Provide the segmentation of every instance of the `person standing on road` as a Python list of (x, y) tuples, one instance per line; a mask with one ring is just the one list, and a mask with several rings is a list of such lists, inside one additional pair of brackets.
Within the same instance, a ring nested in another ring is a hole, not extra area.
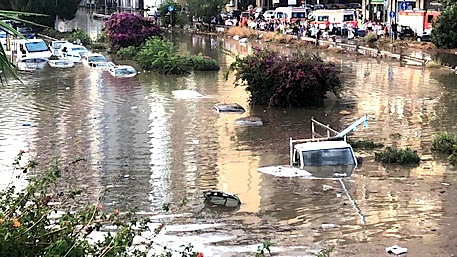
[(352, 25), (354, 33), (354, 36), (357, 37), (358, 35), (358, 22), (357, 17), (355, 20), (354, 18)]
[(394, 20), (391, 25), (392, 36), (395, 41), (397, 38), (398, 28), (396, 23), (395, 22)]

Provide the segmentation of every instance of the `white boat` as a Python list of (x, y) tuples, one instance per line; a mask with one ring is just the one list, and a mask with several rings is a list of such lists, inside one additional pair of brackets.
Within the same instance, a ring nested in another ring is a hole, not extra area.
[(17, 69), (23, 71), (33, 71), (39, 69), (43, 69), (46, 64), (48, 60), (46, 58), (26, 57), (18, 60), (16, 64), (17, 65)]
[(74, 62), (70, 61), (71, 60), (61, 59), (54, 59), (52, 60), (48, 60), (48, 63), (50, 67), (57, 68), (67, 68), (74, 67)]
[(122, 78), (135, 77), (133, 76), (137, 75), (137, 71), (131, 66), (127, 65), (118, 65), (114, 67), (110, 67), (108, 70), (109, 72), (113, 77)]

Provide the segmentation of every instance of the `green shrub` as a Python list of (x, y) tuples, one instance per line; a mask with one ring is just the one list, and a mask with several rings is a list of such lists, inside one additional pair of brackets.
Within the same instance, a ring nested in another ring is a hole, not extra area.
[(197, 55), (193, 56), (191, 56), (189, 57), (189, 61), (191, 65), (194, 70), (203, 71), (215, 70), (219, 70), (219, 66), (216, 61), (212, 58), (207, 56)]
[[(162, 73), (171, 74), (181, 74), (188, 73), (188, 71), (192, 69), (197, 70), (218, 70), (219, 67), (215, 60), (206, 56), (195, 56), (185, 57), (177, 54), (175, 46), (170, 42), (162, 40), (156, 37), (151, 37), (142, 45), (136, 55), (136, 59), (140, 65), (145, 70), (156, 70)], [(134, 50), (130, 48), (121, 51), (120, 54), (126, 54), (124, 55), (133, 54)]]
[(432, 148), (431, 146), (432, 151), (434, 151), (442, 153), (451, 154), (455, 152), (457, 152), (457, 138), (456, 136), (445, 133), (438, 133), (434, 138), (432, 142)]
[(63, 33), (51, 28), (44, 28), (41, 33), (48, 36), (56, 39), (60, 39), (64, 38), (68, 36), (68, 33)]
[(341, 83), (339, 77), (339, 73), (332, 63), (326, 63), (319, 57), (309, 53), (301, 53), (291, 56), (283, 56), (274, 51), (267, 49), (254, 48), (253, 54), (243, 57), (236, 56), (236, 60), (230, 66), (229, 71), (235, 71), (235, 75), (236, 85), (246, 86), (246, 90), (250, 93), (250, 103), (256, 105), (262, 105), (286, 107), (291, 106), (299, 107), (308, 106), (320, 106), (324, 103), (325, 96), (328, 91), (335, 91), (340, 87)]
[(374, 44), (378, 39), (376, 34), (374, 33), (368, 33), (364, 38), (365, 42), (369, 44)]
[(77, 30), (73, 31), (70, 37), (70, 42), (76, 42), (81, 44), (85, 46), (90, 46), (92, 42), (92, 40), (87, 32), (84, 31), (80, 29), (75, 29)]
[(417, 152), (412, 150), (408, 147), (404, 149), (399, 149), (391, 147), (387, 147), (381, 152), (379, 152), (375, 153), (375, 160), (379, 161), (383, 163), (388, 163), (409, 164), (417, 164), (420, 162), (420, 158), (417, 153)]
[(118, 50), (117, 49), (116, 56), (122, 59), (132, 59), (136, 57), (139, 48), (134, 46), (130, 46), (128, 47), (123, 47)]
[(137, 55), (137, 59), (141, 67), (145, 70), (156, 70), (163, 73), (170, 74), (180, 74), (187, 73), (187, 68), (188, 62), (187, 58), (182, 57), (176, 54), (176, 50), (173, 44), (170, 42), (162, 40), (156, 37), (152, 37), (145, 42), (141, 47)]
[[(143, 242), (144, 250), (132, 249), (133, 240), (135, 236), (150, 230), (148, 218), (141, 219), (131, 211), (122, 212), (117, 209), (107, 212), (99, 201), (82, 207), (80, 196), (83, 192), (77, 188), (66, 191), (57, 185), (70, 167), (60, 168), (57, 164), (50, 167), (45, 175), (32, 177), (25, 189), (19, 191), (13, 185), (0, 192), (0, 256), (18, 257), (31, 256), (51, 257), (64, 256), (73, 257), (96, 256), (147, 256), (147, 251), (151, 249), (153, 237), (162, 230), (164, 226), (160, 226), (153, 231), (150, 242)], [(15, 167), (26, 173), (38, 164), (30, 160), (26, 166), (20, 166), (22, 156), (25, 152), (21, 150), (14, 162)], [(202, 253), (194, 252), (192, 245), (181, 245), (185, 248), (179, 253), (181, 257), (203, 257)], [(96, 243), (90, 243), (91, 234), (97, 231), (105, 231), (104, 238)], [(172, 256), (171, 249), (165, 247), (162, 253), (153, 256)], [(74, 165), (84, 159), (77, 159), (68, 165)], [(108, 233), (107, 227), (116, 228)], [(58, 212), (63, 214), (58, 216), (50, 217)]]
[(431, 146), (432, 151), (433, 151), (441, 153), (448, 154), (448, 159), (451, 164), (456, 165), (457, 163), (457, 136), (448, 134), (446, 133), (438, 133), (434, 138), (432, 142), (432, 148)]

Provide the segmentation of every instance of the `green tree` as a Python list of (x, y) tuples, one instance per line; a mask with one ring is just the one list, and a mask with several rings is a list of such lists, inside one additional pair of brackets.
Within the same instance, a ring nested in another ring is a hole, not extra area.
[(446, 48), (448, 49), (453, 48), (457, 48), (457, 22), (456, 24), (457, 16), (457, 4), (446, 5), (446, 8), (437, 19), (433, 27), (431, 41), (439, 48)]
[(74, 18), (77, 10), (81, 1), (79, 0), (18, 0), (6, 0), (6, 3), (3, 3), (5, 9), (8, 9), (16, 11), (27, 12), (40, 13), (48, 15), (44, 17), (34, 17), (31, 19), (35, 22), (52, 27), (56, 16), (66, 19), (70, 19)]
[(455, 0), (440, 0), (439, 2), (445, 6), (449, 6), (454, 5), (456, 4)]
[(211, 19), (211, 17), (217, 17), (220, 13), (223, 8), (224, 8), (227, 1), (225, 0), (208, 0), (204, 1), (198, 0), (188, 0), (187, 3), (187, 10), (190, 16), (201, 17), (205, 23), (209, 23)]
[[(158, 13), (161, 18), (161, 21), (163, 25), (167, 25), (171, 24), (172, 26), (179, 25), (187, 23), (186, 16), (186, 15), (183, 11), (182, 5), (177, 2), (173, 0), (167, 0), (162, 2), (158, 8)], [(169, 12), (168, 10), (169, 6), (173, 6), (173, 11)]]

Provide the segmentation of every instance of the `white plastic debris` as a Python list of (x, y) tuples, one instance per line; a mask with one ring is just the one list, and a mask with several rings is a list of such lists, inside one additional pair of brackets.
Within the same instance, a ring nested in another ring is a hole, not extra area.
[(450, 184), (445, 182), (442, 182), (441, 185), (446, 186), (450, 186)]
[(388, 247), (386, 248), (386, 252), (390, 254), (400, 255), (406, 253), (407, 253), (407, 248), (404, 248), (397, 245), (392, 245), (394, 246)]
[(328, 185), (323, 185), (323, 191), (333, 190), (333, 187)]
[(322, 229), (326, 230), (324, 229), (331, 229), (335, 227), (335, 224), (323, 224), (321, 225)]

